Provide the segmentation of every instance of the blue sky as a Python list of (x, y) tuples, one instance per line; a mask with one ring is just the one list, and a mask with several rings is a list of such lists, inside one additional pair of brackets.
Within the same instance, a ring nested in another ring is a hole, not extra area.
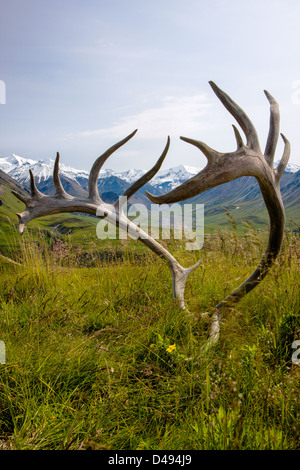
[[(269, 105), (262, 90), (267, 89), (279, 102), (281, 113), (281, 130), (292, 143), (291, 162), (300, 164), (300, 0), (82, 0), (12, 0), (8, 1), (0, 0), (0, 79), (6, 84), (6, 104), (0, 104), (0, 157), (14, 154), (43, 161), (55, 157), (56, 151), (60, 152), (63, 163), (78, 168), (89, 169), (96, 158), (110, 146), (137, 128), (138, 134), (106, 162), (106, 167), (121, 170), (133, 168), (147, 169), (152, 166), (164, 148), (167, 136), (171, 135), (171, 145), (163, 169), (179, 165), (204, 166), (206, 161), (200, 151), (179, 140), (180, 135), (199, 139), (220, 151), (235, 150), (235, 142), (231, 125), (234, 121), (215, 96), (208, 83), (211, 79), (232, 97), (247, 113), (255, 125), (264, 148), (269, 126)], [(276, 159), (280, 158), (284, 146), (279, 140)]]

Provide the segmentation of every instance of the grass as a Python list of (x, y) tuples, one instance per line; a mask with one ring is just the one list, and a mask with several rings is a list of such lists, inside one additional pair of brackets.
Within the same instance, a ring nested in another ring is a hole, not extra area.
[(299, 337), (299, 276), (300, 244), (297, 234), (286, 234), (282, 253), (268, 277), (241, 302), (224, 313), (219, 344), (205, 356), (201, 349), (207, 338), (209, 322), (199, 315), (207, 311), (247, 277), (256, 266), (264, 249), (267, 234), (254, 231), (248, 226), (245, 235), (227, 229), (207, 236), (204, 247), (200, 252), (185, 252), (179, 242), (163, 242), (185, 266), (193, 264), (198, 256), (203, 260), (202, 266), (187, 280), (186, 299), (189, 312), (182, 312), (171, 296), (171, 276), (167, 266), (139, 243), (132, 241), (94, 241), (83, 246), (70, 238), (63, 241), (50, 239), (41, 232), (27, 232), (19, 242), (20, 249), (17, 254), (12, 249), (9, 255), (22, 265), (13, 264), (2, 258), (0, 266), (1, 281), (0, 338), (6, 344), (6, 364), (0, 365), (0, 448), (33, 450), (48, 449), (176, 450), (229, 449), (241, 450), (300, 449), (299, 416), (300, 366), (292, 363), (292, 342)]

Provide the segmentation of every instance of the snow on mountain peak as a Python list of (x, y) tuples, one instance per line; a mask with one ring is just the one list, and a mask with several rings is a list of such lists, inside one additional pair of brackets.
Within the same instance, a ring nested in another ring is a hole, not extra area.
[(180, 184), (185, 181), (196, 175), (202, 168), (198, 168), (181, 164), (179, 166), (172, 168), (160, 171), (154, 177), (151, 182), (152, 183), (161, 187), (168, 185), (168, 189), (172, 189)]
[[(0, 168), (13, 178), (22, 183), (28, 183), (29, 179), (29, 169), (31, 169), (36, 179), (37, 183), (44, 181), (52, 177), (53, 172), (54, 160), (49, 158), (48, 160), (44, 161), (41, 160), (37, 161), (31, 159), (27, 159), (13, 154), (12, 156), (0, 158)], [(155, 184), (159, 185), (168, 183), (173, 187), (190, 178), (199, 172), (201, 168), (197, 168), (181, 164), (176, 167), (159, 171), (152, 181)], [(145, 174), (147, 170), (131, 169), (124, 171), (118, 171), (110, 169), (102, 169), (99, 174), (99, 178), (103, 178), (113, 176), (124, 180), (131, 184)], [(88, 178), (89, 174), (87, 170), (78, 170), (60, 163), (60, 174), (76, 182), (79, 178)]]
[[(299, 165), (295, 163), (288, 163), (285, 169), (286, 172), (290, 173), (294, 173), (300, 170), (300, 165)], [(275, 169), (278, 166), (279, 162), (280, 161), (276, 161), (274, 164)]]
[(17, 155), (13, 154), (11, 157), (7, 157), (7, 161), (13, 165), (17, 165), (20, 166), (26, 164), (28, 164), (27, 165), (36, 163), (35, 161), (30, 159), (26, 159)]
[[(0, 169), (7, 173), (7, 174), (21, 183), (27, 185), (29, 181), (29, 168), (33, 171), (37, 183), (45, 181), (52, 177), (53, 174), (54, 160), (49, 158), (47, 161), (27, 159), (14, 154), (12, 156), (0, 158)], [(150, 183), (161, 188), (168, 191), (172, 189), (196, 175), (202, 169), (195, 167), (182, 164), (172, 168), (160, 170), (153, 178)], [(131, 184), (145, 174), (147, 170), (130, 169), (125, 171), (118, 171), (110, 169), (102, 169), (98, 178), (117, 177)], [(62, 163), (60, 165), (60, 173), (69, 179), (80, 184), (82, 179), (88, 179), (89, 175), (89, 171), (75, 169)], [(300, 165), (293, 163), (287, 164), (286, 172), (293, 173), (300, 170)], [(276, 167), (279, 162), (276, 162), (274, 166)]]
[[(48, 179), (53, 176), (54, 159), (49, 159), (46, 161), (40, 160), (38, 161), (21, 157), (14, 154), (12, 156), (0, 158), (0, 168), (13, 178), (22, 183), (26, 183), (30, 180), (29, 169), (31, 169), (36, 179), (37, 183)], [(88, 177), (88, 172), (84, 170), (77, 170), (60, 163), (60, 170), (61, 174), (75, 181), (77, 177)]]

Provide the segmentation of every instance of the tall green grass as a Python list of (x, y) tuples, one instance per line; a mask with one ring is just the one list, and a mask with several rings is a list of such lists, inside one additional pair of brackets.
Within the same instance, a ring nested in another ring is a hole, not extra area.
[(133, 241), (93, 243), (83, 247), (69, 241), (48, 241), (41, 233), (25, 234), (15, 259), (21, 266), (2, 259), (0, 266), (1, 281), (0, 338), (6, 344), (6, 364), (0, 364), (0, 449), (150, 449), (154, 450), (165, 449), (299, 449), (299, 388), (300, 366), (292, 363), (292, 342), (299, 337), (299, 271), (300, 251), (299, 240), (295, 234), (286, 234), (282, 253), (268, 277), (242, 301), (225, 312), (222, 323), (220, 341), (212, 351), (204, 355), (202, 348), (208, 336), (209, 321), (201, 316), (244, 280), (256, 266), (264, 249), (267, 234), (260, 234), (248, 227), (244, 236), (228, 230), (207, 236), (204, 247), (200, 252), (185, 252), (179, 241), (163, 242), (185, 266), (192, 265), (199, 256), (203, 265), (188, 278), (186, 293), (188, 312), (182, 312), (171, 296), (171, 277), (168, 267), (145, 248)]

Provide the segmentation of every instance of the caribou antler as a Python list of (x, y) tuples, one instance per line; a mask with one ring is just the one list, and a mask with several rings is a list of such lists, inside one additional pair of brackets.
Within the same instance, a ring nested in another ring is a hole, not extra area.
[(137, 129), (125, 138), (110, 148), (96, 160), (90, 172), (88, 184), (89, 193), (88, 198), (80, 198), (74, 197), (66, 193), (62, 185), (59, 175), (59, 152), (54, 163), (53, 180), (55, 188), (55, 194), (52, 196), (47, 196), (43, 194), (37, 189), (32, 171), (30, 169), (30, 181), (31, 197), (24, 197), (16, 192), (12, 191), (14, 195), (26, 205), (26, 209), (21, 213), (17, 214), (19, 220), (18, 225), (18, 230), (21, 235), (27, 223), (32, 220), (39, 217), (65, 212), (80, 212), (94, 215), (111, 223), (116, 225), (127, 232), (128, 231), (168, 263), (172, 276), (174, 298), (178, 299), (182, 309), (185, 309), (184, 296), (185, 285), (188, 275), (200, 265), (200, 260), (194, 265), (189, 268), (183, 268), (173, 256), (162, 246), (139, 227), (127, 218), (124, 212), (124, 203), (131, 197), (158, 172), (168, 151), (170, 143), (169, 137), (167, 143), (163, 152), (154, 167), (145, 174), (126, 190), (123, 195), (113, 204), (104, 203), (99, 194), (97, 184), (100, 170), (110, 155), (118, 149), (134, 136), (137, 131)]
[(278, 105), (274, 98), (265, 90), (265, 94), (270, 104), (270, 127), (264, 154), (261, 150), (257, 133), (251, 121), (244, 111), (223, 91), (210, 81), (212, 89), (223, 104), (236, 120), (244, 132), (247, 140), (245, 145), (237, 128), (233, 126), (237, 144), (237, 150), (231, 153), (221, 153), (214, 150), (201, 141), (183, 137), (180, 138), (202, 150), (208, 161), (206, 167), (195, 176), (170, 192), (161, 196), (155, 196), (146, 192), (151, 201), (157, 203), (171, 203), (188, 199), (209, 189), (243, 176), (254, 176), (258, 181), (270, 218), (270, 228), (268, 245), (260, 263), (250, 277), (215, 307), (211, 331), (212, 343), (218, 338), (222, 310), (224, 306), (236, 302), (258, 285), (267, 274), (281, 247), (283, 237), (285, 218), (279, 183), (290, 156), (290, 144), (283, 134), (280, 134), (284, 142), (284, 153), (276, 170), (273, 166), (273, 162), (279, 135), (279, 124), (280, 118)]

